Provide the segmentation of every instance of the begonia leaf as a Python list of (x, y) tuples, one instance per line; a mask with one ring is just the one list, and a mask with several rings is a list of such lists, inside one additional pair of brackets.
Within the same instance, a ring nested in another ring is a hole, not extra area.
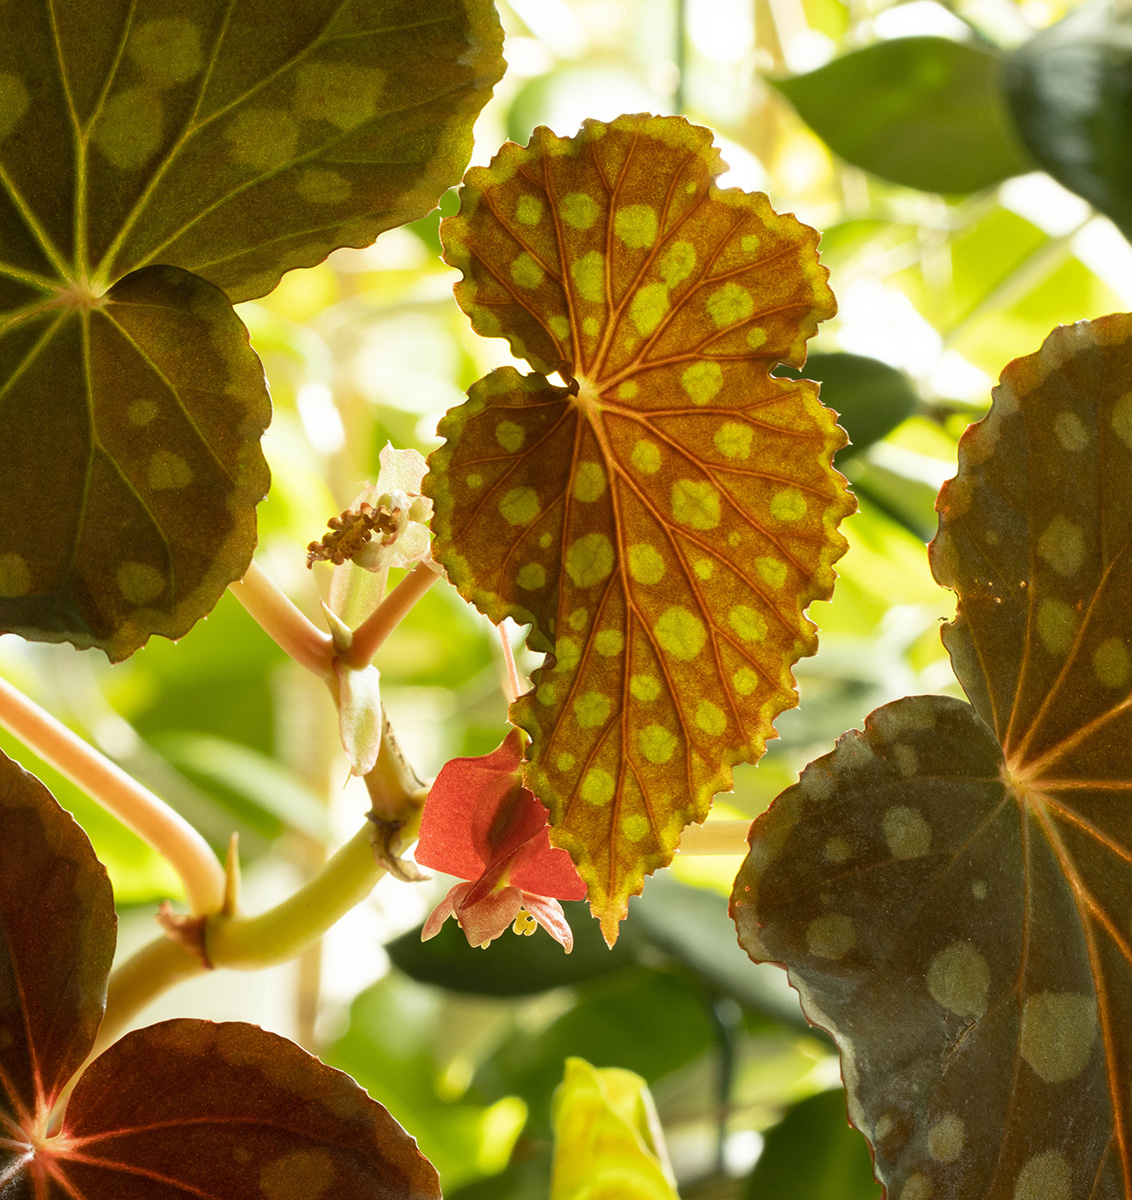
[(57, 1130), (50, 1121), (64, 1088), (89, 1054), (101, 1022), (115, 942), (115, 917), (110, 883), (82, 830), (34, 777), (0, 754), (0, 1189), (5, 1197), (33, 1200), (147, 1200), (158, 1195), (191, 1195), (238, 1200), (254, 1195), (276, 1200), (331, 1194), (344, 1200), (439, 1200), (437, 1174), (397, 1123), (346, 1075), (325, 1066), (290, 1042), (251, 1025), (172, 1020), (127, 1035), (94, 1061), (79, 1078)]
[(382, 231), (423, 215), (459, 176), (470, 152), (472, 122), (502, 72), (499, 25), (490, 0), (306, 0), (279, 8), (258, 0), (195, 0), (139, 6), (124, 0), (95, 4), (5, 6), (0, 55), (0, 435), (7, 467), (0, 482), (0, 628), (38, 639), (102, 646), (113, 660), (126, 657), (155, 632), (178, 638), (245, 572), (254, 543), (254, 507), (269, 483), (258, 442), (269, 416), (262, 371), (228, 302), (264, 295), (292, 267), (314, 265), (336, 247), (367, 244)]
[(987, 418), (967, 431), (960, 443), (958, 475), (939, 494), (940, 530), (931, 552), (934, 576), (959, 594), (958, 614), (943, 636), (971, 704), (942, 697), (914, 697), (884, 706), (805, 772), (752, 827), (751, 851), (736, 881), (732, 907), (744, 947), (755, 960), (785, 963), (810, 1019), (830, 1030), (840, 1044), (852, 1122), (869, 1137), (887, 1195), (917, 1200), (1116, 1200), (1132, 1194), (1132, 1010), (1126, 1000), (1132, 991), (1132, 827), (1126, 802), (1132, 786), (1132, 508), (1127, 501), (1132, 452), (1132, 316), (1117, 315), (1054, 330), (1039, 352), (1007, 366)]
[[(708, 133), (680, 119), (628, 115), (606, 125), (589, 120), (572, 140), (537, 129), (528, 148), (507, 144), (490, 167), (468, 172), (460, 214), (441, 225), (447, 259), (465, 272), (456, 297), (483, 335), (503, 334), (537, 371), (494, 370), (439, 425), (447, 444), (432, 456), (424, 487), (436, 503), (434, 553), (464, 596), (495, 620), (531, 621), (530, 646), (553, 655), (535, 675), (536, 691), (516, 702), (511, 718), (533, 735), (526, 780), (551, 811), (554, 843), (571, 851), (609, 942), (646, 873), (669, 862), (685, 823), (705, 818), (713, 793), (728, 787), (733, 763), (759, 757), (776, 714), (796, 702), (790, 665), (817, 645), (803, 608), (832, 589), (832, 563), (845, 549), (836, 524), (854, 505), (829, 460), (845, 438), (809, 383), (770, 377), (777, 362), (803, 364), (806, 340), (835, 308), (811, 229), (772, 211), (765, 196), (714, 186), (723, 165)], [(543, 372), (558, 370), (568, 386), (555, 386)]]

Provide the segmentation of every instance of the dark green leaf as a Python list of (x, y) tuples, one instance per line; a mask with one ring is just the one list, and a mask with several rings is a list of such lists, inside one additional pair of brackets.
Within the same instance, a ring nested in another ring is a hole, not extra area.
[(1032, 168), (1012, 126), (1000, 88), (1001, 59), (990, 49), (937, 37), (912, 37), (877, 43), (850, 53), (814, 71), (775, 83), (815, 132), (842, 158), (887, 180), (926, 191), (957, 193), (975, 191)]
[(633, 948), (637, 939), (630, 928), (612, 949), (607, 947), (584, 901), (565, 901), (563, 907), (574, 934), (574, 947), (569, 955), (552, 939), (540, 931), (529, 937), (503, 937), (495, 941), (487, 952), (469, 945), (465, 935), (456, 922), (447, 922), (429, 942), (420, 941), (420, 929), (411, 930), (385, 946), (394, 965), (417, 982), (434, 984), (455, 992), (500, 996), (532, 995), (556, 987), (572, 985), (623, 968), (634, 961)]
[(1111, 3), (1089, 3), (1016, 49), (1007, 62), (1004, 81), (1011, 111), (1024, 142), (1037, 162), (1066, 187), (1076, 192), (1114, 220), (1126, 236), (1132, 237), (1132, 25), (1127, 14), (1117, 16)]
[(817, 380), (821, 385), (820, 400), (838, 414), (838, 423), (849, 433), (850, 443), (835, 454), (835, 462), (840, 465), (885, 436), (914, 412), (918, 404), (918, 396), (903, 373), (880, 360), (855, 354), (815, 352), (809, 355), (805, 367), (798, 369), (782, 366), (774, 373), (781, 376)]
[(768, 1132), (763, 1153), (745, 1184), (742, 1200), (879, 1200), (882, 1191), (873, 1178), (871, 1158), (866, 1140), (848, 1124), (845, 1092), (839, 1088), (806, 1099), (793, 1108), (781, 1123)]

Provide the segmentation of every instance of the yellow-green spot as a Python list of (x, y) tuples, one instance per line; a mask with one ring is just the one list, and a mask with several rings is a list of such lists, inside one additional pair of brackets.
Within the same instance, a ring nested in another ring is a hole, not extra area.
[(743, 252), (748, 253), (756, 251), (760, 244), (760, 240), (757, 235), (751, 234), (744, 234), (741, 239), (741, 248)]
[(718, 394), (723, 385), (722, 370), (718, 362), (700, 360), (685, 368), (680, 377), (682, 388), (696, 405), (706, 405)]
[(129, 603), (137, 605), (147, 604), (157, 599), (166, 589), (165, 578), (161, 571), (151, 565), (135, 562), (126, 562), (119, 567), (115, 577), (120, 592)]
[(711, 293), (706, 301), (709, 314), (718, 329), (736, 324), (749, 318), (754, 310), (754, 301), (749, 290), (730, 280)]
[(732, 683), (736, 693), (743, 696), (750, 695), (758, 687), (759, 678), (756, 672), (748, 667), (741, 667), (732, 675)]
[(162, 449), (157, 451), (150, 457), (147, 467), (147, 480), (152, 490), (179, 490), (191, 483), (193, 476), (192, 468), (182, 457), (169, 450)]
[(1132, 391), (1125, 394), (1115, 403), (1111, 417), (1111, 424), (1113, 429), (1128, 448), (1132, 449)]
[(639, 391), (639, 386), (634, 380), (629, 380), (622, 383), (618, 386), (617, 393), (618, 398), (628, 400), (635, 398)]
[(512, 263), (510, 269), (511, 276), (515, 283), (528, 290), (537, 288), (544, 278), (544, 273), (542, 268), (528, 252), (521, 252)]
[(714, 562), (709, 559), (701, 557), (693, 561), (693, 569), (698, 579), (705, 581), (712, 577), (714, 570)]
[(647, 703), (655, 701), (660, 695), (660, 683), (656, 676), (644, 673), (639, 673), (631, 676), (630, 683), (630, 692), (634, 699)]
[(127, 45), (127, 54), (139, 71), (146, 76), (153, 87), (162, 88), (185, 82), (199, 73), (203, 65), (199, 33), (193, 22), (183, 17), (155, 19), (141, 23), (132, 30)]
[(519, 587), (525, 590), (535, 590), (544, 587), (546, 580), (546, 572), (543, 564), (533, 563), (527, 563), (516, 573), (516, 581)]
[(630, 319), (642, 337), (646, 337), (653, 333), (670, 309), (667, 285), (653, 282), (640, 287), (635, 293), (629, 309)]
[(535, 226), (541, 220), (544, 208), (543, 201), (539, 197), (527, 194), (520, 196), (516, 206), (515, 218), (518, 223), (529, 226)]
[(538, 537), (538, 544), (540, 548), (545, 549), (549, 548), (553, 541), (553, 534), (549, 532), (545, 532)]
[(620, 823), (621, 832), (626, 839), (635, 843), (641, 841), (648, 835), (650, 828), (648, 819), (640, 814), (635, 813), (622, 816)]
[(328, 122), (344, 132), (374, 118), (377, 111), (377, 101), (384, 87), (385, 74), (382, 70), (342, 61), (312, 61), (301, 64), (297, 71), (293, 104), (296, 114), (304, 118)]
[(583, 607), (576, 607), (569, 615), (567, 619), (567, 623), (572, 630), (579, 633), (586, 625), (588, 618), (588, 610)]
[(126, 410), (127, 420), (134, 426), (143, 427), (152, 422), (159, 413), (159, 405), (152, 399), (146, 398), (131, 401)]
[(557, 696), (557, 691), (555, 685), (550, 682), (540, 683), (536, 691), (536, 697), (539, 703), (547, 707), (551, 706), (555, 703)]
[(716, 528), (721, 520), (720, 496), (717, 488), (708, 481), (700, 480), (679, 479), (673, 484), (671, 492), (671, 503), (674, 520), (696, 530), (706, 530)]
[(747, 344), (753, 350), (759, 350), (767, 341), (767, 335), (766, 331), (758, 327), (754, 327), (748, 330), (746, 337)]
[(563, 197), (559, 204), (559, 214), (564, 222), (576, 230), (583, 231), (590, 229), (598, 218), (600, 210), (598, 205), (588, 193), (573, 192)]
[(566, 341), (570, 334), (570, 326), (569, 321), (565, 316), (556, 315), (548, 318), (548, 326), (553, 336), (560, 342)]
[(598, 251), (590, 251), (572, 262), (570, 272), (577, 292), (583, 299), (595, 303), (602, 303), (605, 298), (605, 270), (604, 255)]
[(303, 199), (316, 204), (327, 204), (340, 203), (349, 198), (352, 193), (352, 184), (338, 172), (317, 167), (311, 167), (302, 171), (295, 184), (296, 191)]
[(577, 588), (588, 588), (601, 582), (611, 574), (615, 560), (614, 548), (608, 536), (603, 533), (589, 533), (575, 540), (567, 550), (565, 562), (567, 572)]
[(112, 166), (123, 172), (135, 172), (147, 163), (159, 149), (163, 138), (164, 125), (161, 98), (153, 89), (148, 87), (133, 87), (117, 93), (106, 102), (94, 126), (92, 140)]
[(714, 434), (713, 441), (716, 448), (723, 456), (732, 459), (744, 459), (749, 457), (753, 434), (750, 426), (736, 422), (725, 422)]
[(772, 587), (778, 589), (784, 586), (787, 575), (787, 566), (785, 562), (771, 557), (760, 557), (755, 560), (755, 566), (761, 578)]
[(567, 636), (556, 638), (554, 656), (556, 661), (555, 670), (560, 671), (571, 671), (577, 666), (581, 656), (581, 649), (577, 639)]
[(16, 598), (28, 594), (31, 589), (31, 574), (28, 562), (22, 555), (14, 552), (0, 553), (0, 598)]
[(634, 467), (644, 474), (655, 474), (661, 467), (661, 454), (658, 446), (654, 443), (645, 439), (639, 439), (635, 444), (631, 453), (631, 460)]
[(1122, 639), (1113, 637), (1102, 642), (1093, 655), (1094, 674), (1098, 681), (1107, 687), (1120, 688), (1124, 687), (1132, 676), (1132, 664), (1127, 647)]
[(656, 241), (658, 230), (658, 219), (656, 210), (652, 206), (643, 204), (631, 204), (617, 210), (614, 219), (614, 233), (629, 249), (643, 249), (653, 245)]
[(565, 773), (571, 771), (576, 762), (575, 756), (569, 752), (561, 752), (556, 759), (556, 766), (559, 771)]
[(606, 478), (603, 466), (599, 462), (586, 460), (579, 463), (575, 474), (573, 488), (573, 495), (576, 500), (588, 503), (597, 501), (604, 493), (606, 489)]
[(760, 642), (765, 639), (768, 627), (765, 618), (754, 609), (745, 605), (733, 605), (729, 611), (728, 616), (729, 624), (736, 634), (744, 641)]
[(690, 276), (696, 266), (696, 252), (693, 244), (685, 241), (679, 241), (670, 245), (660, 259), (659, 269), (661, 276), (668, 288), (673, 288)]
[(585, 772), (579, 791), (583, 801), (596, 806), (604, 805), (612, 799), (615, 791), (615, 779), (609, 772), (599, 768), (591, 768)]
[(595, 337), (601, 332), (601, 324), (597, 318), (590, 316), (583, 318), (582, 325), (583, 333), (590, 337)]
[(796, 488), (788, 487), (779, 490), (772, 496), (770, 506), (771, 512), (777, 519), (788, 522), (798, 521), (807, 514), (808, 506), (805, 496)]
[(540, 511), (540, 505), (537, 493), (532, 488), (523, 486), (508, 490), (501, 499), (498, 506), (499, 512), (509, 524), (527, 527), (536, 519)]
[(499, 445), (509, 452), (513, 453), (519, 450), (525, 441), (525, 430), (514, 421), (504, 420), (498, 423), (495, 429), (495, 438)]
[(1068, 603), (1056, 599), (1048, 598), (1039, 603), (1037, 615), (1037, 625), (1039, 636), (1049, 652), (1059, 657), (1066, 655), (1071, 648), (1076, 635), (1077, 623), (1077, 613)]
[(0, 71), (0, 142), (14, 130), (30, 106), (30, 95), (25, 85), (20, 77), (9, 72)]
[(241, 110), (228, 126), (226, 132), (232, 157), (238, 162), (263, 171), (270, 171), (286, 165), (294, 158), (299, 136), (299, 126), (291, 115), (282, 110), (266, 108)]
[(627, 555), (629, 572), (634, 580), (648, 586), (656, 585), (665, 575), (665, 562), (653, 545), (646, 543), (633, 543), (628, 548)]
[(615, 629), (603, 629), (596, 634), (594, 645), (598, 654), (604, 657), (612, 657), (620, 654), (624, 645), (624, 637), (622, 631)]
[(476, 490), (483, 486), (483, 476), (477, 473), (473, 473), (466, 476), (465, 481), (466, 486), (472, 490)]
[(698, 703), (694, 718), (695, 725), (702, 731), (710, 736), (720, 736), (725, 730), (727, 726), (727, 717), (721, 708), (709, 700), (701, 699)]
[(666, 609), (658, 619), (654, 631), (657, 642), (667, 654), (681, 661), (691, 661), (702, 651), (707, 638), (707, 631), (703, 621), (684, 606), (674, 605)]
[(670, 761), (676, 749), (678, 739), (672, 732), (660, 725), (654, 723), (644, 727), (638, 735), (638, 746), (642, 755), (650, 762), (657, 765), (662, 765)]

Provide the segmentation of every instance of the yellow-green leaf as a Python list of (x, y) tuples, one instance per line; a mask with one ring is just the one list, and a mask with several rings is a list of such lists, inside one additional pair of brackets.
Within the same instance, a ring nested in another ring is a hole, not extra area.
[[(670, 861), (684, 824), (705, 818), (713, 793), (729, 787), (733, 763), (758, 758), (777, 714), (796, 702), (790, 665), (817, 647), (804, 607), (829, 595), (844, 542), (835, 527), (854, 505), (829, 460), (845, 439), (811, 383), (771, 377), (776, 363), (803, 364), (806, 340), (835, 308), (811, 229), (772, 211), (766, 196), (716, 188), (712, 178), (724, 168), (707, 132), (677, 118), (627, 116), (606, 125), (591, 121), (571, 140), (537, 129), (528, 148), (507, 144), (490, 167), (468, 172), (460, 214), (441, 227), (448, 260), (465, 272), (456, 296), (482, 334), (504, 334), (540, 373), (497, 370), (472, 387), (469, 400), (440, 423), (447, 444), (434, 454), (424, 488), (436, 501), (434, 552), (463, 594), (492, 618), (533, 622), (530, 645), (553, 654), (511, 716), (533, 735), (527, 781), (552, 811), (553, 840), (575, 858), (608, 941), (647, 872)], [(568, 382), (556, 387), (542, 372), (554, 369)]]

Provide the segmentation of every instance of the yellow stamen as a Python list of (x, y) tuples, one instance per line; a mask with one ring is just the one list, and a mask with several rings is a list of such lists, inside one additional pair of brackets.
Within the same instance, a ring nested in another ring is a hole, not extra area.
[(537, 927), (537, 921), (529, 913), (522, 909), (520, 909), (512, 927), (513, 932), (519, 935), (532, 935)]

